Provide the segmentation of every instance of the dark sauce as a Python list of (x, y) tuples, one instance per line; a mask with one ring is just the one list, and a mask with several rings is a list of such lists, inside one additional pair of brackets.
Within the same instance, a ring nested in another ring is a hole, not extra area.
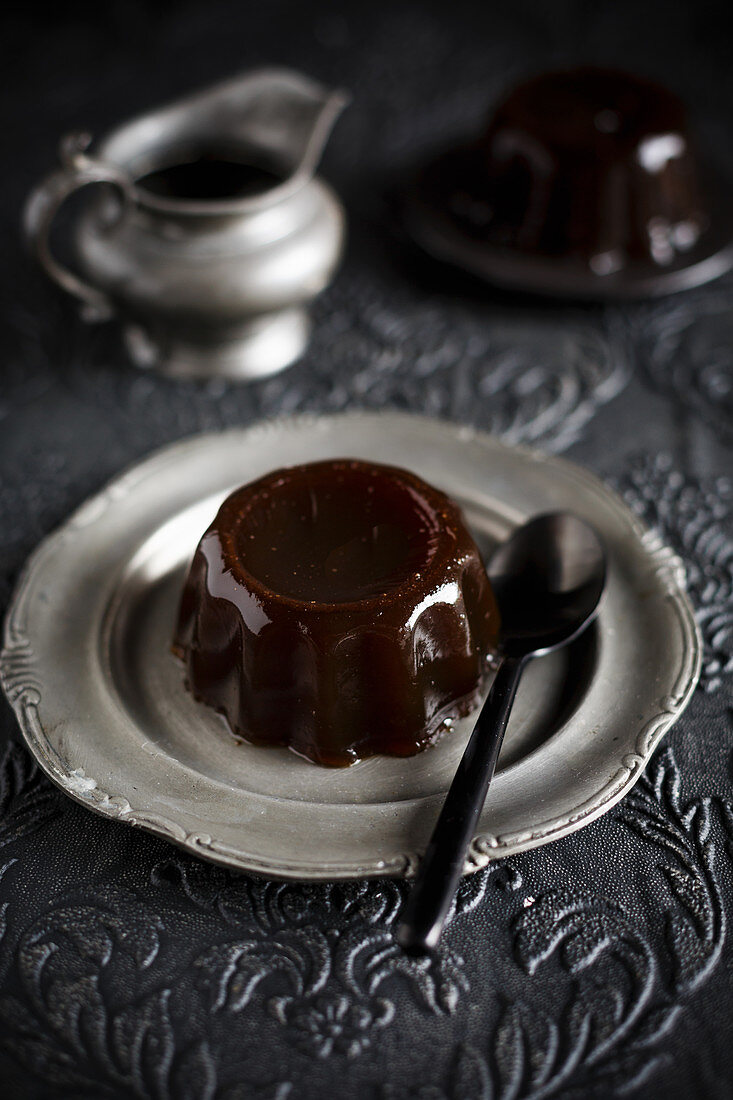
[(199, 545), (184, 588), (173, 650), (185, 660), (192, 694), (225, 715), (234, 733), (255, 744), (286, 745), (314, 762), (338, 767), (377, 753), (407, 757), (436, 740), (448, 720), (470, 711), (482, 692), (498, 630), (498, 612), (479, 553), (456, 505), (442, 493), (407, 471), (363, 462), (335, 460), (280, 470), (236, 491), (226, 500)]
[(197, 155), (190, 155), (176, 162), (146, 173), (135, 181), (137, 186), (158, 197), (197, 201), (215, 201), (243, 199), (263, 194), (282, 183), (286, 173), (276, 165), (214, 152), (204, 152)]

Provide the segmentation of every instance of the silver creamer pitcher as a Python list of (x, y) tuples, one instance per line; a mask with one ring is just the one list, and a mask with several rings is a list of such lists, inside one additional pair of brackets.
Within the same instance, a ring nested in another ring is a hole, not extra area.
[[(90, 136), (72, 133), (60, 143), (61, 166), (42, 182), (25, 205), (25, 229), (41, 265), (54, 280), (81, 301), (85, 320), (102, 320), (118, 315), (131, 358), (140, 366), (154, 366), (179, 377), (263, 377), (285, 368), (303, 353), (309, 333), (308, 303), (329, 283), (341, 253), (344, 233), (344, 210), (331, 190), (314, 172), (331, 129), (347, 98), (291, 71), (270, 69), (248, 73), (124, 124), (106, 136), (89, 156)], [(108, 185), (95, 190), (72, 226), (78, 273), (62, 265), (52, 254), (48, 235), (56, 212), (70, 194), (92, 183)]]

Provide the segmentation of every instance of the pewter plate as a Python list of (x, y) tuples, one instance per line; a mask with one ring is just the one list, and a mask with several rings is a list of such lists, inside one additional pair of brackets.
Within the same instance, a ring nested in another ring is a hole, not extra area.
[(588, 473), (565, 461), (521, 450), (455, 425), (401, 414), (357, 412), (321, 418), (301, 417), (190, 439), (162, 450), (111, 483), (36, 550), (20, 580), (6, 619), (0, 676), (29, 746), (42, 768), (67, 794), (99, 813), (149, 830), (201, 856), (230, 866), (282, 878), (327, 879), (413, 874), (466, 741), (465, 722), (435, 746), (408, 760), (379, 757), (339, 770), (322, 769), (285, 750), (236, 745), (218, 715), (191, 699), (169, 645), (183, 576), (198, 539), (229, 489), (279, 466), (338, 455), (374, 459), (410, 468), (456, 497), (485, 552), (532, 512), (568, 508), (592, 521), (605, 539), (609, 557), (608, 586), (596, 625), (570, 649), (534, 661), (521, 684), (499, 765), (465, 871), (570, 833), (607, 811), (637, 780), (657, 742), (688, 702), (699, 673), (701, 644), (684, 590), (681, 565), (608, 488)]

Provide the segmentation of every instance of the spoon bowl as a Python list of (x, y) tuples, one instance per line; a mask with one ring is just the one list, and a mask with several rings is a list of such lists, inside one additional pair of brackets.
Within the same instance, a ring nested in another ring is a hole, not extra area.
[(544, 513), (521, 525), (492, 555), (488, 570), (501, 616), (501, 656), (540, 656), (570, 642), (586, 627), (596, 612), (605, 583), (605, 553), (595, 530), (573, 513)]

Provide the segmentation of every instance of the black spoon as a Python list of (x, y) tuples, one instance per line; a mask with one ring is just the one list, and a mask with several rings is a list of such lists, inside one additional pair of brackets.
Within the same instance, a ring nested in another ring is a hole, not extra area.
[(594, 619), (605, 583), (606, 569), (604, 549), (593, 527), (571, 513), (557, 512), (537, 516), (518, 528), (493, 554), (488, 569), (501, 616), (500, 653), (501, 664), (457, 770), (426, 851), (396, 932), (398, 944), (412, 953), (424, 953), (435, 949), (462, 872), (466, 855), (491, 782), (521, 674), (530, 659), (550, 652), (574, 640)]

